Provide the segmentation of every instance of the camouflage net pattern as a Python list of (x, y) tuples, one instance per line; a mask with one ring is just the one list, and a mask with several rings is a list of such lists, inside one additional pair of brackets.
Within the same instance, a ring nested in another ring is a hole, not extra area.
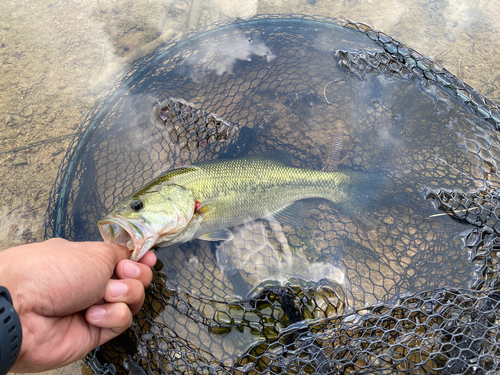
[(147, 290), (145, 303), (128, 331), (88, 355), (86, 365), (96, 374), (491, 374), (500, 372), (500, 304), (499, 283), (500, 177), (496, 162), (500, 153), (500, 108), (434, 62), (388, 36), (365, 25), (339, 19), (276, 15), (218, 24), (169, 44), (134, 65), (88, 115), (70, 146), (53, 189), (46, 220), (46, 236), (79, 240), (101, 240), (96, 224), (117, 201), (169, 169), (206, 160), (238, 157), (282, 148), (291, 154), (294, 166), (313, 169), (356, 170), (383, 174), (394, 182), (393, 196), (361, 220), (354, 219), (328, 201), (313, 199), (304, 200), (304, 225), (295, 227), (272, 220), (259, 220), (233, 228), (234, 240), (222, 242), (194, 241), (158, 250), (153, 283)]

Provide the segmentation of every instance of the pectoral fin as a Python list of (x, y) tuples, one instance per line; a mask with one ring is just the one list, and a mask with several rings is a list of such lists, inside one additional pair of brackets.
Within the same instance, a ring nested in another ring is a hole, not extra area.
[(212, 232), (206, 233), (197, 238), (207, 241), (219, 241), (232, 240), (234, 236), (232, 232), (228, 229), (223, 228)]

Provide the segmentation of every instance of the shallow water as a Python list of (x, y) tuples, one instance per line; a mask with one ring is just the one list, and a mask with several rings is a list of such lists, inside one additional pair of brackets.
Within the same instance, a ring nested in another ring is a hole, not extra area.
[[(85, 115), (97, 100), (127, 68), (129, 63), (146, 55), (164, 42), (189, 31), (233, 16), (249, 16), (259, 13), (293, 12), (347, 18), (366, 23), (404, 42), (421, 53), (430, 56), (495, 102), (500, 102), (500, 64), (496, 51), (500, 50), (497, 19), (500, 14), (499, 3), (491, 1), (460, 2), (430, 1), (421, 2), (389, 1), (377, 5), (368, 1), (311, 4), (307, 2), (245, 2), (245, 6), (234, 6), (232, 2), (215, 1), (205, 8), (195, 1), (192, 7), (182, 1), (117, 3), (104, 1), (70, 2), (15, 2), (0, 3), (0, 46), (2, 91), (0, 95), (0, 140), (2, 147), (0, 153), (0, 249), (42, 239), (44, 216), (50, 191), (60, 162), (72, 136)], [(318, 269), (335, 275), (337, 283), (348, 272), (363, 274), (356, 256), (373, 259), (368, 269), (380, 268), (380, 252), (389, 260), (388, 248), (375, 246), (361, 254), (355, 254), (326, 271), (315, 253), (301, 254), (299, 259), (318, 264)], [(400, 282), (405, 287), (394, 290), (392, 285), (381, 285), (367, 294), (361, 278), (351, 277), (363, 296), (353, 293), (352, 299), (362, 304), (384, 297), (389, 289), (391, 295), (424, 288), (432, 277), (414, 277)], [(412, 161), (423, 166), (430, 161), (438, 168), (438, 175), (457, 180), (461, 175), (449, 167), (455, 156), (441, 153), (437, 156), (446, 162), (433, 162), (435, 155), (421, 152), (418, 144), (413, 143), (400, 148), (402, 152), (391, 160), (417, 156)], [(437, 224), (434, 240), (445, 234), (460, 232), (461, 228), (441, 216), (422, 224), (421, 231), (427, 231), (427, 225)], [(199, 262), (191, 261), (194, 250), (184, 252), (176, 258), (180, 265), (165, 270), (172, 280), (182, 284), (184, 279), (174, 271), (190, 265), (195, 273)], [(432, 266), (441, 255), (435, 254), (421, 261), (431, 276), (439, 275), (434, 281), (438, 287), (453, 272), (441, 273)], [(337, 238), (328, 238), (330, 248), (349, 252), (348, 236), (340, 231)], [(393, 97), (398, 90), (391, 82), (368, 82), (386, 97)], [(335, 112), (326, 105), (309, 117), (309, 125), (318, 124), (314, 116), (335, 121)], [(378, 111), (377, 124), (399, 124), (392, 119), (397, 115), (375, 104)], [(376, 151), (370, 165), (357, 163), (353, 154), (343, 167), (380, 168)], [(347, 132), (342, 149), (354, 150), (357, 143), (366, 145), (367, 139), (353, 137)], [(322, 206), (310, 212), (320, 224), (325, 210), (330, 209), (330, 215), (337, 215), (328, 206)], [(237, 245), (218, 250), (230, 257), (241, 259)], [(333, 102), (342, 90), (335, 91), (332, 84), (324, 89), (328, 99)], [(282, 265), (275, 266), (288, 277), (305, 277), (300, 271), (289, 271)], [(263, 233), (264, 227), (241, 228), (241, 238), (248, 233)], [(249, 114), (243, 111), (228, 120), (240, 124)], [(256, 272), (257, 278), (248, 277), (255, 283), (250, 288), (259, 284), (262, 273)], [(385, 165), (385, 172), (389, 174), (399, 164)], [(306, 148), (311, 140), (296, 135)], [(221, 289), (220, 293), (238, 295), (238, 291)], [(357, 97), (356, 103), (362, 105), (370, 98)], [(376, 240), (363, 238), (361, 242), (372, 245)], [(284, 124), (275, 128), (277, 132), (288, 130)], [(302, 243), (310, 234), (298, 233)], [(466, 285), (468, 281), (461, 277), (456, 285)], [(215, 282), (224, 286), (222, 273)], [(167, 255), (168, 264), (174, 264), (169, 257), (176, 253), (162, 253)], [(421, 122), (415, 121), (416, 132), (421, 130)], [(353, 124), (363, 124), (363, 118), (356, 118)], [(444, 188), (427, 180), (422, 183)], [(338, 128), (353, 125), (337, 123)], [(473, 169), (462, 171), (473, 176)], [(214, 257), (211, 249), (205, 249), (207, 254)], [(405, 143), (403, 134), (398, 141)], [(411, 108), (416, 114), (420, 108)], [(385, 142), (391, 141), (386, 133)], [(295, 263), (292, 257), (287, 264)], [(360, 94), (352, 91), (348, 95)]]

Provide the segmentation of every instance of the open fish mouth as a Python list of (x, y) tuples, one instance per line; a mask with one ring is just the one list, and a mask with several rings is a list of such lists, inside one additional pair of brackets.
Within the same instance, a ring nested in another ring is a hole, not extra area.
[(145, 253), (155, 244), (156, 238), (150, 236), (146, 236), (143, 230), (129, 221), (126, 221), (118, 217), (106, 217), (98, 222), (98, 228), (105, 243), (118, 244), (125, 246), (132, 252), (130, 259), (136, 261), (140, 260)]

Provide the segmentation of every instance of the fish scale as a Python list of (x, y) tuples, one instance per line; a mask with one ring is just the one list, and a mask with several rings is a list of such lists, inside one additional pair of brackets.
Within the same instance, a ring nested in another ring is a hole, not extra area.
[(195, 197), (199, 197), (201, 201), (206, 200), (214, 206), (214, 210), (203, 219), (200, 230), (204, 231), (215, 228), (221, 225), (230, 226), (238, 225), (250, 220), (270, 216), (283, 209), (295, 201), (302, 199), (315, 197), (326, 198), (335, 203), (346, 198), (346, 189), (350, 184), (351, 177), (350, 173), (332, 172), (323, 172), (289, 167), (268, 161), (248, 159), (207, 163), (200, 165), (200, 171), (174, 177), (173, 181), (192, 190)]

